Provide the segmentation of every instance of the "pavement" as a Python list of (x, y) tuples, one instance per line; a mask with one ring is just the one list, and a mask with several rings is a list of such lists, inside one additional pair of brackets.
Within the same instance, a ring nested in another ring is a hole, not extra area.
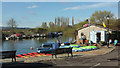
[[(104, 48), (106, 49), (106, 47), (105, 47), (102, 49), (98, 51), (98, 50), (96, 50), (95, 55), (91, 55), (93, 53), (91, 52), (91, 54), (87, 54), (89, 52), (85, 53), (86, 54), (86, 56), (78, 56), (78, 57), (72, 57), (72, 58), (63, 58), (63, 59), (60, 59), (61, 60), (57, 59), (57, 60), (43, 61), (39, 63), (47, 63), (47, 64), (50, 64), (55, 66), (58, 66), (60, 68), (60, 67), (62, 68), (62, 67), (66, 67), (67, 65), (68, 67), (79, 67), (80, 68), (81, 67), (81, 68), (104, 68), (105, 67), (105, 68), (120, 68), (120, 57), (119, 57), (119, 54), (120, 54), (119, 50), (120, 50), (120, 47), (114, 47), (114, 46), (111, 46), (111, 48), (107, 48), (107, 50), (109, 50), (109, 52), (108, 51), (104, 50)], [(100, 51), (104, 50), (103, 52), (105, 53), (102, 53), (101, 55)], [(96, 55), (96, 53), (99, 53), (99, 54)], [(104, 51), (106, 51), (106, 52), (104, 52)], [(114, 49), (115, 48), (115, 49)]]
[[(90, 57), (94, 56), (103, 55), (109, 53), (116, 48), (115, 47), (115, 46), (110, 45), (110, 48), (108, 48), (105, 46), (103, 46), (99, 49), (85, 52), (73, 52), (73, 58), (84, 57)], [(71, 58), (66, 56), (68, 55), (66, 54), (60, 54), (56, 56), (59, 58), (55, 59), (57, 58), (52, 58), (52, 56), (48, 56), (36, 57), (22, 58), (17, 58), (17, 62), (31, 63), (38, 62), (46, 61), (49, 60), (47, 61), (51, 60), (55, 60), (60, 59)], [(11, 59), (3, 59), (1, 60), (0, 58), (0, 62), (5, 63), (11, 62)]]
[(40, 57), (26, 58), (17, 58), (17, 62), (11, 62), (10, 59), (8, 59), (4, 60), (2, 64), (2, 68), (16, 68), (20, 67), (20, 68), (24, 67), (29, 68), (43, 68), (41, 67), (50, 68), (68, 68), (72, 67), (70, 68), (76, 67), (81, 68), (79, 67), (84, 68), (104, 68), (102, 67), (109, 68), (119, 68), (120, 64), (119, 53), (120, 53), (119, 51), (120, 47), (119, 49), (114, 46), (110, 45), (110, 48), (108, 48), (105, 46), (104, 46), (101, 48), (97, 50), (90, 51), (84, 52), (75, 52), (73, 53), (74, 57), (67, 57), (67, 54), (63, 54), (59, 55), (58, 56), (57, 60), (56, 58), (52, 58), (51, 56), (44, 57)]

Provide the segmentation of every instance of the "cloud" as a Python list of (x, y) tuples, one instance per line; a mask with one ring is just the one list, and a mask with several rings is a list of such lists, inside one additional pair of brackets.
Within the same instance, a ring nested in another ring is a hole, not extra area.
[(84, 9), (95, 8), (104, 7), (112, 4), (113, 3), (108, 3), (104, 2), (106, 3), (100, 3), (89, 5), (76, 6), (74, 7), (64, 8), (64, 10), (80, 10)]
[(34, 5), (33, 5), (26, 8), (36, 8), (40, 6)]

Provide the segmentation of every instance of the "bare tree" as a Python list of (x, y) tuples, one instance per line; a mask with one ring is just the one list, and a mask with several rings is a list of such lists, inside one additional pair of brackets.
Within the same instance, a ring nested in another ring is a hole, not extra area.
[(64, 27), (69, 26), (69, 17), (61, 17), (61, 27)]
[(72, 17), (72, 26), (74, 26), (74, 17)]
[(55, 26), (57, 26), (57, 19), (55, 17)]
[(40, 27), (44, 28), (48, 28), (47, 23), (46, 22), (42, 22), (42, 26)]
[(49, 26), (50, 28), (54, 28), (55, 26), (56, 25), (52, 22), (49, 22)]
[(67, 26), (69, 26), (69, 17), (67, 17)]
[(57, 22), (57, 26), (60, 26), (60, 19), (59, 16), (57, 20), (59, 20)]
[(13, 29), (17, 27), (16, 21), (12, 18), (12, 20), (11, 18), (7, 24), (8, 26), (9, 27)]

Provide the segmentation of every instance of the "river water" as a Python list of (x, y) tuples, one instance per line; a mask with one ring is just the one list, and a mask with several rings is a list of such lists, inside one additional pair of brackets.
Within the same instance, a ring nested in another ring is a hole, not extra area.
[[(16, 54), (21, 54), (26, 53), (24, 54), (35, 52), (37, 52), (37, 48), (41, 48), (39, 47), (44, 43), (55, 43), (56, 40), (59, 39), (61, 43), (73, 41), (75, 40), (74, 36), (61, 36), (60, 38), (60, 36), (56, 38), (49, 38), (43, 37), (45, 38), (41, 37), (32, 39), (27, 40), (29, 39), (25, 40), (14, 40), (2, 41), (2, 45), (0, 45), (0, 48), (3, 48), (0, 50), (4, 51), (13, 50), (17, 50)], [(30, 49), (30, 47), (33, 47), (33, 50)]]

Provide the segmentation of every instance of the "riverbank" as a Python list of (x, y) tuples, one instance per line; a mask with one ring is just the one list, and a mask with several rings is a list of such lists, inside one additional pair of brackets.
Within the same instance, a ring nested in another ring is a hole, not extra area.
[[(105, 46), (103, 46), (99, 49), (85, 52), (73, 52), (73, 57), (67, 57), (67, 54), (63, 54), (57, 55), (59, 57), (56, 59), (57, 58), (52, 58), (52, 56), (46, 56), (36, 57), (22, 58), (17, 58), (17, 62), (31, 63), (40, 62), (49, 61), (56, 60), (70, 58), (77, 58), (86, 57), (90, 57), (102, 55), (106, 54), (110, 52), (115, 49), (115, 47), (111, 45), (110, 44), (110, 48), (108, 48)], [(0, 62), (7, 63), (7, 62), (11, 62), (11, 59), (5, 59), (1, 60), (0, 58)]]

